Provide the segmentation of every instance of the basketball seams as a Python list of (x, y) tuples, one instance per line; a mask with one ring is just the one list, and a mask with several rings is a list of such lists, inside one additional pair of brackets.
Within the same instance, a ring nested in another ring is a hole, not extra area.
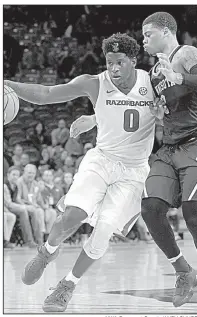
[[(14, 119), (16, 115), (15, 114), (15, 107), (16, 109), (15, 105), (15, 101), (13, 97), (13, 94), (10, 94), (11, 99), (12, 97), (14, 107), (13, 112), (13, 117)], [(14, 94), (16, 93), (14, 92), (13, 90)], [(8, 99), (9, 99), (9, 98), (8, 97)]]
[[(5, 116), (7, 117), (4, 116), (4, 124), (8, 124), (9, 123), (15, 118), (17, 114), (19, 109), (16, 108), (19, 108), (19, 99), (17, 95), (14, 90), (10, 87), (5, 85), (4, 88), (4, 113), (6, 109), (6, 113), (8, 116), (9, 117)], [(9, 102), (10, 102), (12, 106), (10, 108), (9, 106)], [(7, 113), (8, 111), (10, 113)], [(11, 114), (10, 112), (11, 109)], [(7, 101), (6, 99), (7, 97)]]

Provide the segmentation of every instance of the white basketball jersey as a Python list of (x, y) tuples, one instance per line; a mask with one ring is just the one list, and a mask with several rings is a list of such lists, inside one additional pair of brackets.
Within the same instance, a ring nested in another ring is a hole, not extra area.
[(148, 106), (153, 102), (153, 92), (148, 73), (143, 70), (137, 70), (137, 79), (136, 83), (130, 92), (126, 95), (119, 90), (112, 82), (107, 71), (105, 71), (98, 75), (100, 83), (99, 93), (95, 107), (95, 112), (97, 123), (98, 132), (97, 133), (97, 147), (107, 156), (114, 160), (122, 162), (126, 167), (131, 167), (144, 165), (147, 162), (152, 150), (154, 138), (155, 118), (151, 113)]

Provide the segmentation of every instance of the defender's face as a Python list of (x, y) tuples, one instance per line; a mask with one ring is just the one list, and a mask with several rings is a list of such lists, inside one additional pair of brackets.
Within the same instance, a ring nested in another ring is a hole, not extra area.
[(164, 36), (164, 31), (159, 29), (155, 27), (151, 24), (146, 24), (148, 25), (144, 25), (142, 30), (144, 38), (143, 42), (144, 48), (144, 50), (148, 52), (149, 55), (153, 55), (154, 56), (158, 53), (162, 53), (163, 51), (163, 46), (165, 45), (164, 41), (165, 35)]
[(135, 67), (136, 63), (136, 59), (134, 58), (130, 58), (124, 53), (114, 53), (110, 52), (106, 54), (106, 63), (107, 69), (109, 73), (110, 78), (114, 84), (118, 86), (119, 85), (129, 77), (133, 68)]

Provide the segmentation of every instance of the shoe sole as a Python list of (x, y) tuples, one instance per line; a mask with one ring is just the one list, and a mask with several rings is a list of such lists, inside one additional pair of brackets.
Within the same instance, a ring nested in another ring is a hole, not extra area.
[(182, 302), (177, 304), (175, 303), (173, 303), (174, 307), (179, 307), (189, 302), (189, 301), (192, 297), (194, 293), (193, 290), (194, 289), (192, 289), (187, 296)]
[(47, 305), (43, 305), (42, 308), (44, 312), (64, 312), (66, 310), (67, 306), (66, 307), (58, 306)]

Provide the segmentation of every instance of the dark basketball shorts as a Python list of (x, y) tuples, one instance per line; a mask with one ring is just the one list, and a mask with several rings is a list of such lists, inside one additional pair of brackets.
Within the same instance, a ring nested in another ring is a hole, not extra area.
[(182, 201), (197, 200), (197, 139), (195, 141), (178, 146), (174, 146), (164, 145), (160, 148), (155, 157), (152, 163), (150, 172), (146, 182), (143, 198), (152, 197), (156, 197), (168, 202), (170, 206), (177, 208), (180, 206)]

